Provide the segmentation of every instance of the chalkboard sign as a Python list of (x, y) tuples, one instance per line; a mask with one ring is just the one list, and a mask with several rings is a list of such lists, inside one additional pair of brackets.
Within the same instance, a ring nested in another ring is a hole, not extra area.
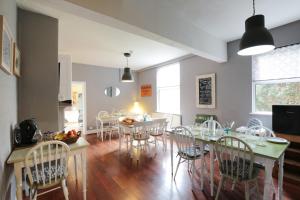
[(215, 74), (208, 74), (206, 75), (201, 75), (196, 77), (196, 97), (197, 105), (195, 106), (202, 108), (215, 108)]

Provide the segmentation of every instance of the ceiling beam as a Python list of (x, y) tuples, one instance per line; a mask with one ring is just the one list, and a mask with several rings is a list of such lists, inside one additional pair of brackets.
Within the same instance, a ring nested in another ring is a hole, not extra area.
[(100, 23), (105, 24), (124, 31), (142, 36), (168, 45), (183, 49), (193, 54), (218, 62), (227, 62), (227, 47), (226, 42), (216, 37), (197, 27), (190, 22), (180, 17), (178, 13), (161, 0), (108, 0), (56, 0), (52, 6), (56, 6), (59, 9), (63, 9), (73, 14), (81, 16)]

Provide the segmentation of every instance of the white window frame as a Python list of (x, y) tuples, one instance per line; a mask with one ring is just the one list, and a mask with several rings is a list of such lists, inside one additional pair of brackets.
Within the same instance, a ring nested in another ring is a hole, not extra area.
[[(169, 64), (162, 67), (161, 68), (170, 66), (176, 64), (178, 64), (179, 66), (179, 84), (177, 85), (161, 87), (157, 86), (159, 85), (157, 84), (156, 85), (156, 112), (162, 113), (166, 113), (159, 110), (160, 105), (159, 107), (159, 88), (173, 88), (178, 87), (179, 93), (179, 113), (173, 113), (175, 112), (169, 113), (166, 114), (176, 114), (180, 115), (181, 113), (181, 108), (180, 104), (181, 100), (180, 96), (180, 63), (178, 62), (175, 63)], [(157, 74), (159, 69), (159, 67), (156, 71), (156, 83), (157, 83)]]
[(256, 100), (255, 102), (256, 96), (256, 85), (259, 84), (270, 84), (285, 83), (300, 82), (300, 78), (289, 78), (287, 79), (278, 79), (270, 80), (256, 81), (252, 81), (252, 113), (250, 114), (265, 115), (272, 115), (272, 111), (264, 111), (266, 112), (260, 111), (256, 111)]

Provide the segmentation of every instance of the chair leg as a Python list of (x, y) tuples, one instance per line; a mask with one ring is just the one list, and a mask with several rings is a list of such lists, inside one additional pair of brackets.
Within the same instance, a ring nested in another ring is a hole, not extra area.
[(232, 186), (231, 190), (233, 191), (235, 189), (236, 181), (234, 180), (232, 184)]
[(180, 157), (178, 161), (178, 162), (175, 173), (174, 178), (175, 181), (175, 177), (176, 177), (179, 166), (180, 165), (181, 157)]
[(193, 179), (195, 171), (195, 160), (192, 161), (192, 167), (191, 165), (192, 169), (192, 179)]
[(256, 196), (258, 200), (259, 198), (259, 190), (258, 181), (256, 178), (255, 182), (256, 192)]
[(220, 180), (217, 192), (215, 199), (216, 200), (218, 200), (221, 189), (223, 187), (224, 181), (225, 179), (223, 175), (221, 175), (221, 180)]
[(69, 198), (68, 195), (69, 197), (68, 189), (66, 185), (66, 181), (64, 178), (62, 181), (62, 187), (65, 199), (68, 200), (69, 200)]
[(249, 183), (247, 180), (245, 183), (245, 199), (248, 200), (250, 199), (249, 190)]

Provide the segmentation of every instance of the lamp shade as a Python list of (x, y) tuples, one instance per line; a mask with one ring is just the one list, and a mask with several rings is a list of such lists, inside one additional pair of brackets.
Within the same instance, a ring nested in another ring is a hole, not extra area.
[(245, 32), (242, 37), (240, 43), (239, 52), (238, 50), (238, 55), (245, 56), (260, 54), (265, 53), (274, 49), (275, 47), (273, 38), (270, 32), (265, 28), (265, 24), (264, 15), (256, 15), (249, 17), (245, 22)]
[(122, 76), (122, 82), (134, 82), (132, 75), (130, 71), (130, 68), (129, 67), (125, 67), (124, 70), (124, 72)]

